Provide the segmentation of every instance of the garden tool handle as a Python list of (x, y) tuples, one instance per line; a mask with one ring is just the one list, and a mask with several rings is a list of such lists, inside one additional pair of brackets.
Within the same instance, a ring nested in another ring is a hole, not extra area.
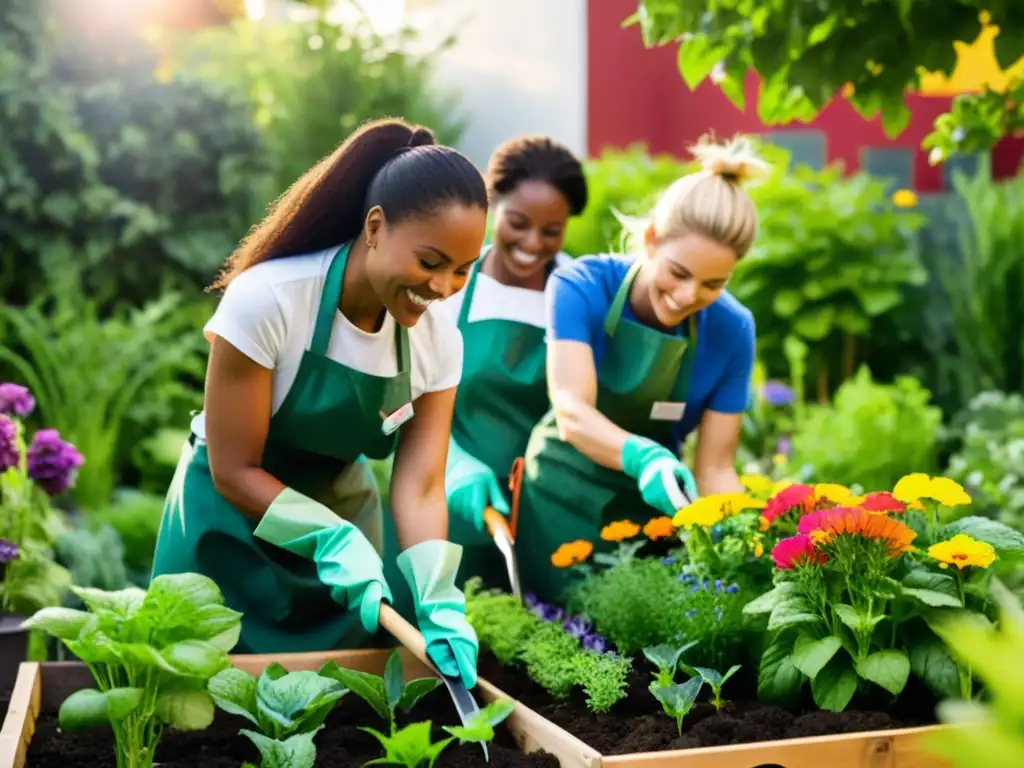
[(501, 533), (505, 536), (510, 543), (514, 543), (514, 537), (510, 526), (504, 515), (491, 506), (487, 506), (484, 510), (483, 516), (486, 527), (491, 536), (494, 537)]
[(380, 608), (379, 623), (386, 630), (420, 661), (436, 672), (436, 668), (426, 652), (426, 643), (421, 633), (388, 604), (382, 602)]

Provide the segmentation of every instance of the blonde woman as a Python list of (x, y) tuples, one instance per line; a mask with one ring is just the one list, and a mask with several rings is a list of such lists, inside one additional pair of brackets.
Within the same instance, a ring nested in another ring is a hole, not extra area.
[[(692, 149), (703, 170), (675, 181), (660, 198), (632, 254), (587, 256), (555, 271), (548, 287), (547, 377), (552, 409), (533, 430), (526, 452), (516, 546), (525, 586), (543, 599), (557, 599), (567, 583), (565, 570), (553, 567), (551, 557), (562, 543), (581, 539), (597, 544), (602, 526), (626, 518), (641, 525), (654, 516), (671, 515), (697, 495), (742, 490), (734, 465), (742, 414), (747, 409), (755, 347), (753, 315), (724, 289), (736, 265), (752, 246), (757, 227), (756, 209), (741, 183), (767, 170), (745, 139), (722, 145), (703, 141)], [(681, 443), (692, 430), (699, 430), (694, 473), (679, 460)]]

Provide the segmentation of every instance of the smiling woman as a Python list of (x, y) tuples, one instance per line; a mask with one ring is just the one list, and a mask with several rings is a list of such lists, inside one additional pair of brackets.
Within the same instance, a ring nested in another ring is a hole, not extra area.
[(457, 327), (435, 303), (460, 290), (483, 245), (488, 201), (484, 180), (469, 160), (450, 148), (435, 145), (431, 132), (394, 119), (367, 124), (293, 184), (230, 258), (214, 286), (227, 290), (204, 332), (211, 343), (204, 411), (196, 416), (167, 499), (154, 562), (154, 575), (195, 571), (216, 580), (229, 606), (244, 613), (239, 652), (298, 652), (358, 646), (377, 629), (380, 603), (393, 598), (381, 564), (382, 508), (366, 459), (396, 456), (390, 498), (402, 551), (397, 560), (417, 607), (416, 616), (438, 668), (474, 685), (477, 647), (452, 579), (432, 579), (430, 574), (456, 572), (462, 549), (447, 542), (444, 467), (455, 393), (462, 369), (462, 346)]
[[(626, 519), (642, 525), (653, 517), (672, 515), (698, 495), (743, 491), (734, 467), (742, 412), (747, 408), (754, 355), (754, 325), (751, 313), (724, 290), (737, 262), (751, 247), (757, 228), (756, 210), (740, 182), (767, 169), (743, 139), (725, 145), (703, 142), (693, 149), (704, 170), (675, 181), (662, 195), (650, 218), (635, 230), (633, 254), (587, 256), (554, 272), (547, 294), (547, 381), (553, 408), (532, 431), (525, 453), (516, 547), (524, 587), (546, 600), (558, 599), (568, 582), (566, 570), (554, 567), (551, 558), (563, 541), (576, 539), (600, 544), (597, 533), (610, 521)], [(694, 474), (679, 459), (682, 439), (699, 429)]]

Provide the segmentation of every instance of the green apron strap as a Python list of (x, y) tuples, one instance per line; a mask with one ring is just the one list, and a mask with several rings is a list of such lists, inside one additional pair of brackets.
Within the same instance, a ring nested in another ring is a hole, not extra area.
[(630, 268), (618, 289), (611, 305), (606, 315), (604, 323), (604, 330), (609, 337), (614, 337), (634, 280), (642, 265), (641, 259), (637, 259)]
[(411, 358), (409, 337), (407, 329), (395, 320), (395, 339), (397, 354), (397, 372), (399, 376), (406, 372), (410, 371)]
[(335, 254), (326, 274), (324, 287), (321, 295), (314, 332), (309, 351), (320, 356), (326, 356), (334, 321), (335, 314), (338, 309), (342, 291), (344, 272), (351, 243), (346, 243)]
[[(462, 328), (468, 320), (469, 313), (478, 275), (483, 258), (476, 260), (471, 267), (470, 273), (464, 291), (464, 295), (457, 322), (458, 327)], [(485, 259), (487, 254), (484, 254)]]
[(687, 318), (688, 330), (688, 336), (685, 340), (686, 346), (679, 373), (673, 391), (673, 402), (685, 402), (688, 397), (696, 353), (697, 345), (697, 327), (696, 314), (694, 313)]

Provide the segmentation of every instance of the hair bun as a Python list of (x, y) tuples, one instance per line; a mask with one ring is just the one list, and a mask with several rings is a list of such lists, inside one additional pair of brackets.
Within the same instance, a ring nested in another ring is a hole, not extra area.
[(695, 146), (691, 147), (691, 152), (700, 163), (704, 171), (710, 174), (719, 176), (730, 182), (738, 184), (764, 176), (770, 169), (770, 165), (759, 157), (750, 139), (743, 137), (737, 137), (723, 144), (719, 144), (712, 138), (705, 136)]
[(411, 148), (420, 146), (433, 145), (437, 142), (431, 130), (425, 127), (418, 127), (413, 130), (407, 143), (407, 147)]

